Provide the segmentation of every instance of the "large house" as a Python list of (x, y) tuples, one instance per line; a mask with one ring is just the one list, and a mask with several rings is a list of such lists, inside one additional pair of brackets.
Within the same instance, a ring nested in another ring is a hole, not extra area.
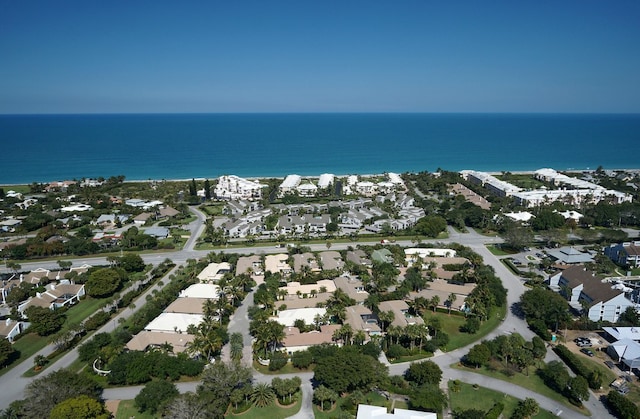
[(390, 323), (394, 326), (399, 327), (404, 327), (415, 324), (421, 325), (425, 323), (421, 317), (411, 315), (409, 312), (409, 307), (404, 300), (392, 300), (380, 302), (378, 307), (381, 312), (386, 312), (391, 311), (394, 315), (394, 320)]
[(620, 315), (629, 307), (635, 307), (634, 303), (625, 295), (626, 288), (604, 281), (581, 265), (577, 265), (566, 269), (548, 279), (551, 288), (561, 293), (569, 302), (570, 306), (579, 312), (587, 311), (588, 318), (593, 321), (602, 321), (617, 322)]

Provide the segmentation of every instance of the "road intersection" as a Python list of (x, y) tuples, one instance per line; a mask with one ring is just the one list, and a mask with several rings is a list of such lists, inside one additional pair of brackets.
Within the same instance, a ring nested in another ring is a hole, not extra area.
[[(459, 379), (465, 382), (491, 388), (518, 398), (533, 397), (537, 400), (541, 408), (556, 414), (562, 410), (561, 417), (572, 418), (583, 418), (582, 414), (561, 406), (558, 402), (511, 383), (471, 372), (451, 368), (468, 352), (469, 346), (447, 353), (438, 353), (430, 359), (439, 365), (443, 372), (443, 386), (451, 379)], [(508, 292), (507, 299), (509, 309), (518, 301), (525, 289), (520, 279), (512, 273), (487, 249), (486, 245), (502, 242), (498, 236), (484, 236), (471, 229), (466, 233), (460, 233), (449, 227), (449, 238), (442, 240), (435, 240), (431, 242), (456, 243), (469, 247), (483, 257), (485, 264), (492, 266)], [(185, 263), (188, 259), (199, 259), (211, 252), (194, 250), (195, 244), (205, 225), (205, 215), (195, 208), (190, 209), (196, 216), (196, 220), (189, 225), (191, 235), (183, 249), (178, 251), (140, 255), (146, 263), (156, 265), (168, 258), (178, 266)], [(5, 408), (13, 401), (24, 397), (24, 389), (33, 378), (26, 378), (21, 375), (34, 364), (31, 358), (0, 377), (0, 384), (3, 390), (0, 394), (0, 408)], [(251, 367), (251, 349), (252, 338), (249, 334), (249, 322), (247, 311), (253, 300), (253, 292), (250, 292), (233, 316), (228, 326), (229, 334), (237, 332), (242, 334), (244, 346), (243, 360)], [(491, 339), (501, 334), (518, 332), (528, 341), (534, 336), (522, 319), (513, 314), (511, 310), (507, 310), (507, 314), (500, 326), (484, 339)], [(302, 379), (303, 398), (301, 411), (292, 418), (299, 419), (313, 418), (311, 373), (294, 374)], [(133, 399), (144, 386), (105, 389), (103, 397), (108, 400)], [(262, 254), (277, 253), (282, 251), (271, 246), (267, 247), (253, 246), (244, 248), (220, 249), (216, 251), (243, 254)], [(591, 393), (591, 397), (585, 404), (591, 412), (592, 416), (598, 418), (612, 418), (601, 402)], [(140, 307), (133, 307), (126, 309), (97, 332), (109, 332), (114, 330), (120, 318), (127, 318)], [(46, 370), (51, 371), (69, 366), (77, 357), (77, 350), (72, 350)], [(108, 263), (104, 257), (76, 259), (72, 262), (79, 264), (101, 265)], [(365, 237), (359, 243), (332, 243), (331, 250), (342, 250), (357, 244), (373, 245), (378, 242), (367, 242)], [(409, 367), (410, 363), (388, 365), (391, 375), (401, 375)], [(39, 267), (52, 269), (52, 262), (43, 262), (23, 263), (23, 269), (35, 269)], [(199, 382), (177, 383), (180, 392), (195, 391)], [(254, 372), (254, 379), (258, 382), (270, 382), (273, 376)], [(326, 250), (326, 244), (309, 244), (312, 251)], [(395, 244), (407, 247), (415, 245), (411, 240), (398, 240)], [(158, 285), (144, 292), (139, 301), (143, 301)], [(35, 355), (49, 353), (54, 349), (49, 346)], [(557, 359), (552, 351), (548, 351), (547, 360)], [(223, 351), (223, 359), (228, 358), (228, 346)]]

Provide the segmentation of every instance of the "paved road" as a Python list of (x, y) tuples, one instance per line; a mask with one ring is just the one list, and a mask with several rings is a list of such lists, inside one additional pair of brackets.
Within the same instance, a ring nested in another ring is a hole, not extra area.
[[(449, 227), (449, 238), (439, 241), (445, 243), (455, 242), (469, 247), (482, 256), (485, 263), (493, 267), (508, 291), (507, 301), (510, 307), (518, 301), (525, 288), (518, 277), (514, 275), (492, 254), (486, 249), (485, 244), (502, 242), (501, 238), (482, 236), (470, 228), (468, 233), (461, 234)], [(450, 365), (459, 361), (461, 356), (468, 352), (468, 347), (432, 358), (443, 369), (444, 381), (457, 378), (470, 383), (474, 383), (501, 391), (519, 398), (535, 396), (542, 408), (555, 413), (559, 403), (509, 383), (477, 374), (451, 369)], [(192, 236), (183, 250), (159, 254), (141, 255), (146, 263), (158, 264), (168, 257), (179, 265), (190, 259), (196, 259), (206, 256), (210, 251), (196, 251), (192, 249), (204, 226), (204, 215), (194, 208), (190, 208), (198, 218), (189, 227)], [(23, 389), (30, 380), (20, 376), (33, 363), (30, 359), (0, 379), (3, 389), (0, 393), (0, 407), (6, 407), (10, 401), (23, 397)], [(242, 334), (245, 347), (243, 354), (243, 362), (251, 363), (251, 337), (248, 333), (248, 319), (246, 312), (253, 299), (251, 292), (233, 317), (229, 325), (229, 333), (238, 332)], [(500, 334), (518, 332), (529, 341), (534, 335), (527, 327), (525, 322), (509, 310), (502, 325), (486, 337), (490, 339)], [(312, 396), (311, 378), (312, 373), (297, 374), (303, 381), (303, 405), (301, 411), (293, 417), (298, 419), (314, 417), (311, 402)], [(104, 397), (108, 399), (133, 399), (143, 386), (131, 387), (105, 390)], [(221, 251), (243, 254), (268, 254), (282, 251), (271, 247), (261, 247), (235, 248)], [(608, 418), (612, 417), (593, 395), (586, 404), (595, 418)], [(356, 244), (375, 244), (376, 242), (363, 241), (356, 243), (334, 243), (331, 250), (341, 250)], [(64, 367), (75, 358), (75, 354), (71, 352), (49, 369)], [(52, 262), (26, 263), (22, 266), (28, 270), (38, 267), (52, 268)], [(390, 368), (391, 374), (402, 374), (410, 364), (393, 364)], [(177, 385), (181, 392), (195, 391), (198, 383), (181, 383)], [(106, 258), (92, 258), (79, 261), (77, 263), (101, 264), (106, 263)], [(255, 380), (259, 382), (271, 382), (272, 376), (254, 373)], [(568, 409), (563, 409), (562, 417), (584, 417)], [(325, 244), (313, 244), (309, 246), (312, 251), (326, 250)], [(410, 240), (396, 242), (402, 246), (414, 245)], [(223, 350), (223, 357), (228, 358), (228, 347)], [(549, 350), (548, 359), (556, 359), (554, 354)], [(110, 322), (105, 328), (114, 327), (114, 323)]]

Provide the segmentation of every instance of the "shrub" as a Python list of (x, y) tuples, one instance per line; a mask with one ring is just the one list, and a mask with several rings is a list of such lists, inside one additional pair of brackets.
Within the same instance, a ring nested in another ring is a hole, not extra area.
[(486, 419), (498, 419), (502, 413), (504, 409), (504, 404), (500, 402), (498, 402), (486, 413), (485, 418)]
[(100, 327), (108, 322), (110, 318), (110, 313), (103, 311), (98, 311), (97, 313), (90, 317), (84, 322), (84, 326), (87, 331), (97, 330)]
[(549, 331), (544, 321), (540, 320), (528, 320), (528, 324), (531, 330), (539, 336), (546, 341), (550, 341), (552, 339), (552, 335)]
[(402, 346), (398, 344), (393, 344), (388, 347), (386, 355), (390, 358), (396, 359), (400, 357), (405, 356), (407, 353), (407, 349)]
[(640, 411), (638, 407), (634, 403), (618, 393), (617, 391), (611, 390), (606, 397), (606, 401), (609, 406), (614, 413), (616, 417), (626, 419), (636, 419), (640, 418)]
[(306, 369), (312, 364), (313, 360), (312, 354), (307, 350), (296, 352), (292, 354), (291, 359), (292, 364), (295, 368), (302, 369)]
[(270, 371), (275, 371), (279, 370), (285, 366), (288, 360), (288, 356), (281, 352), (274, 352), (271, 358), (269, 363), (269, 367), (268, 367)]

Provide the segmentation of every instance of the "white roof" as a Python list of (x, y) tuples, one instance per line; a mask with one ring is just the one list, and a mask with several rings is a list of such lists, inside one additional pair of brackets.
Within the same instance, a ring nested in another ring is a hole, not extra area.
[(304, 320), (306, 324), (313, 324), (316, 315), (324, 316), (326, 313), (326, 308), (299, 308), (301, 309), (284, 310), (279, 312), (277, 318), (273, 319), (284, 326), (293, 326), (295, 321), (299, 319)]
[(640, 340), (640, 328), (636, 327), (603, 327), (603, 330), (608, 333), (617, 340), (633, 340), (637, 341)]
[(184, 290), (180, 292), (180, 297), (201, 298), (218, 299), (220, 292), (220, 286), (213, 284), (208, 284), (194, 284), (190, 286)]
[(531, 219), (535, 217), (532, 213), (524, 211), (520, 212), (515, 212), (505, 213), (504, 215), (507, 217), (512, 219), (516, 221), (527, 222)]
[(293, 174), (294, 175), (289, 175), (286, 177), (281, 185), (282, 188), (293, 188), (297, 186), (300, 182), (301, 180), (301, 176)]
[(173, 332), (185, 332), (190, 325), (198, 326), (203, 320), (203, 315), (197, 314), (175, 313), (162, 313), (149, 323), (144, 330), (152, 331)]
[(323, 188), (325, 188), (329, 186), (334, 180), (334, 175), (325, 173), (326, 174), (321, 174), (319, 179), (318, 182), (318, 187)]
[(387, 413), (387, 408), (385, 407), (367, 405), (363, 404), (359, 404), (358, 406), (356, 419), (437, 419), (437, 414), (430, 412), (423, 412), (397, 408), (395, 408), (393, 413)]
[(421, 257), (431, 256), (442, 257), (456, 257), (456, 251), (452, 249), (442, 248), (408, 248), (404, 250), (405, 255), (418, 255)]
[(220, 263), (211, 263), (204, 269), (200, 273), (197, 277), (202, 281), (216, 281), (221, 279), (225, 273), (231, 271), (231, 265), (227, 262)]

